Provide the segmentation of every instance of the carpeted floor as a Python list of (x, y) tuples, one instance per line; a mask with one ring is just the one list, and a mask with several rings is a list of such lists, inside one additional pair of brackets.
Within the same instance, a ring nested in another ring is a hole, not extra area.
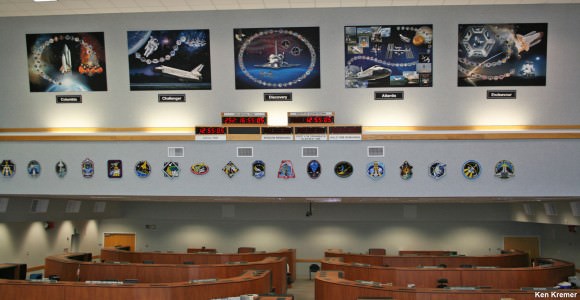
[(302, 279), (298, 279), (293, 283), (291, 288), (288, 289), (288, 294), (292, 294), (295, 300), (315, 300), (314, 283), (314, 279), (310, 280), (308, 278)]

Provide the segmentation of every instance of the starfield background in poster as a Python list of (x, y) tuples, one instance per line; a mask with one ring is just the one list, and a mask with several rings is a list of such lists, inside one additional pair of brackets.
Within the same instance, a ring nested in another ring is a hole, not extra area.
[(63, 92), (106, 91), (107, 87), (104, 33), (100, 32), (88, 32), (84, 33), (62, 33), (28, 34), (26, 36), (29, 71), (30, 92)]
[(345, 26), (345, 87), (350, 88), (413, 87), (431, 87), (433, 79), (433, 25), (381, 25)]
[(319, 27), (295, 27), (293, 28), (264, 28), (234, 29), (235, 73), (236, 89), (285, 89), (308, 88), (320, 88), (320, 66)]
[(130, 90), (134, 91), (147, 90), (207, 90), (211, 89), (210, 47), (209, 30), (165, 30), (163, 31), (128, 31), (127, 35), (130, 81)]
[(458, 86), (546, 86), (547, 23), (523, 23), (521, 24), (460, 24), (458, 28)]

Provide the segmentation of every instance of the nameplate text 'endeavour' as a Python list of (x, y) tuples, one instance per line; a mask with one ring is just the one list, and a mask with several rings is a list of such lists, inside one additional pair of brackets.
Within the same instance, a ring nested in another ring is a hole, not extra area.
[(487, 90), (487, 99), (516, 99), (516, 90)]

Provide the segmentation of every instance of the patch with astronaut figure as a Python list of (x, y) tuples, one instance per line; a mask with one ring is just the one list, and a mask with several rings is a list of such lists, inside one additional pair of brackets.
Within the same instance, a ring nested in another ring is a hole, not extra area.
[(372, 179), (377, 180), (383, 177), (384, 175), (385, 168), (384, 163), (376, 161), (372, 162), (367, 165), (367, 175)]

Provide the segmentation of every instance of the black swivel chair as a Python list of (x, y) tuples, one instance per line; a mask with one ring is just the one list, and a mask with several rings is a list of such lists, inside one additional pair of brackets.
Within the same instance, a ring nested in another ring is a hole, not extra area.
[(309, 280), (311, 280), (311, 274), (314, 273), (318, 272), (320, 270), (320, 266), (317, 264), (311, 264), (309, 267)]

